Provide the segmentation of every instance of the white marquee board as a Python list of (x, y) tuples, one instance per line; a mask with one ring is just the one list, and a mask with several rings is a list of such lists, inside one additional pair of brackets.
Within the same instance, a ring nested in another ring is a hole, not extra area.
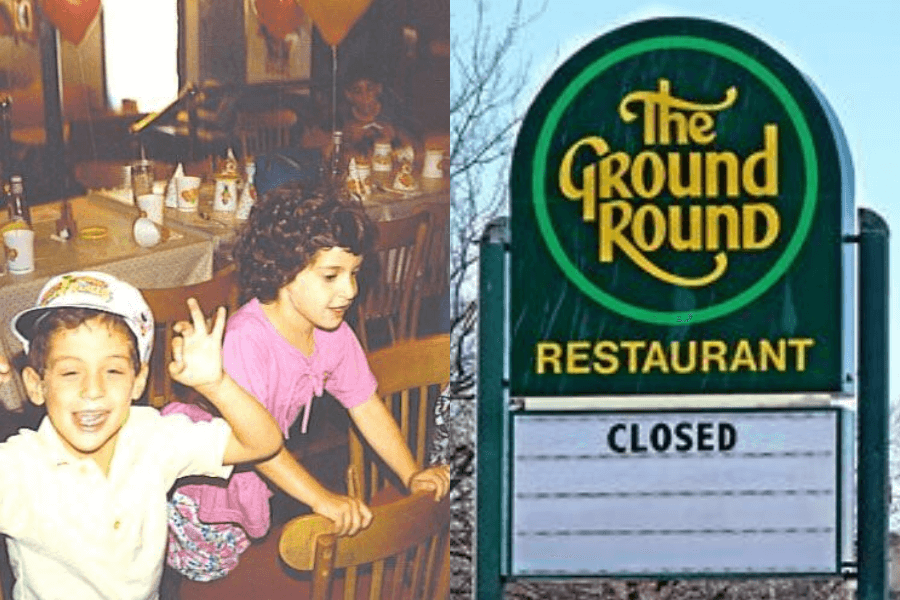
[(840, 571), (840, 411), (831, 409), (767, 411), (689, 411), (622, 413), (519, 413), (514, 415), (512, 437), (510, 563), (511, 575), (619, 576), (661, 574), (758, 574), (773, 573), (826, 574)]

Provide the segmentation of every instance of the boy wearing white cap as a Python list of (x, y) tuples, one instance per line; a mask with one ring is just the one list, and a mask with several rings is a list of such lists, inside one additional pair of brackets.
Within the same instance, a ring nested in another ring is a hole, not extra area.
[(0, 446), (0, 533), (7, 534), (10, 560), (15, 578), (14, 599), (66, 598), (124, 600), (157, 599), (166, 542), (166, 494), (176, 479), (188, 475), (229, 476), (233, 464), (269, 458), (281, 449), (282, 433), (268, 411), (222, 370), (221, 345), (226, 310), (220, 307), (210, 331), (196, 301), (188, 300), (193, 323), (178, 322), (169, 372), (175, 380), (195, 388), (217, 407), (223, 418), (196, 424), (181, 416), (162, 417), (154, 408), (130, 406), (144, 391), (153, 336), (153, 317), (138, 289), (102, 272), (76, 272), (52, 278), (42, 289), (36, 306), (17, 315), (10, 325), (25, 347), (29, 362), (22, 375), (31, 402), (46, 406), (47, 414), (37, 431), (22, 430)]

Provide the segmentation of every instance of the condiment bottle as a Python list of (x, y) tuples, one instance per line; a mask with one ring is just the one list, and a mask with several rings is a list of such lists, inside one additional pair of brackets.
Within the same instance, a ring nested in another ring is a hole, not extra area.
[(9, 190), (7, 197), (7, 208), (10, 221), (19, 220), (24, 220), (30, 229), (32, 226), (31, 214), (25, 197), (24, 186), (21, 175), (14, 175), (10, 177)]
[(343, 171), (344, 165), (343, 155), (344, 153), (342, 141), (342, 130), (333, 132), (331, 162), (331, 177), (336, 181)]
[(0, 179), (5, 178), (12, 168), (12, 140), (11, 135), (12, 131), (11, 112), (12, 99), (8, 96), (0, 98)]
[(77, 234), (77, 225), (74, 219), (73, 213), (68, 199), (64, 199), (62, 203), (61, 216), (56, 222), (56, 235), (61, 239), (66, 240), (74, 238)]

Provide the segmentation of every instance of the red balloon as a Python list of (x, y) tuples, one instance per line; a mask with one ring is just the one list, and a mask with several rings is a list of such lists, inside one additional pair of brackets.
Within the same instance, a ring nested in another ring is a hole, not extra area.
[(255, 0), (259, 20), (275, 38), (282, 39), (299, 28), (304, 23), (304, 16), (302, 12), (293, 0)]
[(303, 8), (318, 27), (323, 38), (329, 45), (335, 46), (342, 41), (355, 23), (369, 7), (373, 0), (296, 0)]
[(101, 0), (43, 0), (42, 11), (44, 15), (57, 29), (63, 38), (76, 45), (82, 41), (90, 25), (96, 17), (100, 8)]

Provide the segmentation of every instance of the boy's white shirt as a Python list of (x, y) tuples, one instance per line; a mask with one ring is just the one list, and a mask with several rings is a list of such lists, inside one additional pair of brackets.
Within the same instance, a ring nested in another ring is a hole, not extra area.
[(161, 416), (154, 408), (132, 406), (128, 420), (120, 430), (107, 478), (93, 460), (76, 458), (66, 451), (50, 421), (45, 417), (37, 431), (22, 430), (0, 446), (0, 532), (8, 535), (9, 556), (16, 582), (13, 594), (14, 600), (70, 598), (120, 600), (156, 600), (162, 571), (167, 537), (166, 495), (177, 478), (188, 475), (229, 476), (233, 467), (221, 465), (231, 429), (222, 418), (196, 424), (182, 415)]

